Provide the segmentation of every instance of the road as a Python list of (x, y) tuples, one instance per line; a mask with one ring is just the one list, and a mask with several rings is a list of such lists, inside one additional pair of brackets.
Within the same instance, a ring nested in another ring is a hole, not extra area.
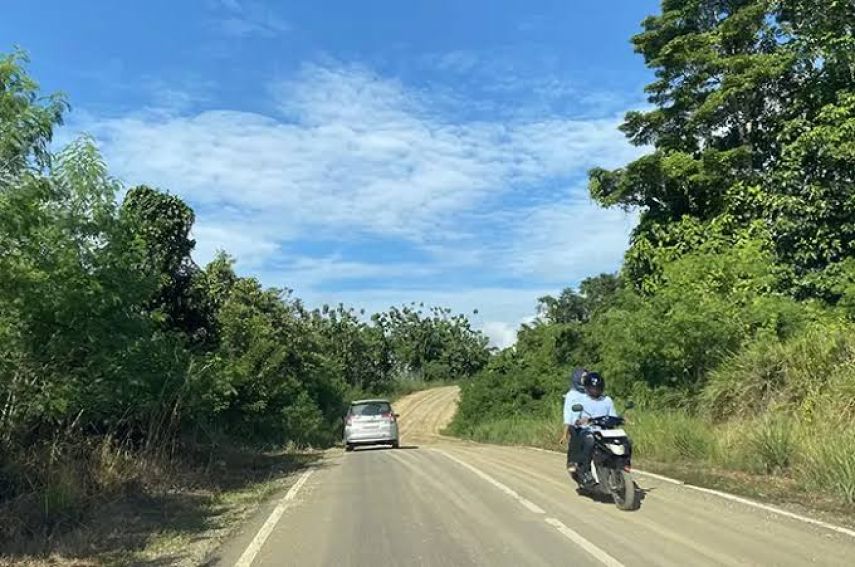
[(443, 438), (438, 433), (453, 416), (458, 392), (453, 386), (420, 392), (399, 401), (394, 408), (400, 415), (402, 449), (331, 451), (323, 463), (304, 478), (300, 490), (279, 506), (281, 517), (266, 520), (266, 539), (262, 517), (222, 549), (218, 565), (284, 566), (527, 566), (586, 565), (635, 566), (761, 566), (855, 565), (855, 537), (657, 479), (640, 476), (635, 479), (646, 493), (640, 511), (622, 513), (611, 504), (598, 502), (576, 495), (563, 469), (563, 455), (523, 448), (485, 446)]

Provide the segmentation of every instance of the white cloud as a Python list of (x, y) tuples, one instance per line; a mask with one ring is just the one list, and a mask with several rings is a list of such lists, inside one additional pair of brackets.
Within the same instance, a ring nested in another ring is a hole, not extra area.
[(513, 260), (513, 268), (516, 272), (537, 277), (538, 281), (562, 283), (568, 285), (586, 276), (615, 271), (620, 264), (632, 230), (637, 223), (637, 214), (616, 209), (603, 210), (589, 200), (569, 197), (561, 202), (532, 208), (520, 217), (508, 253)]
[(506, 322), (500, 321), (492, 321), (484, 324), (481, 329), (491, 340), (491, 345), (503, 349), (512, 346), (516, 341), (518, 328)]
[(407, 262), (386, 263), (349, 260), (340, 254), (324, 256), (299, 256), (283, 262), (277, 262), (275, 269), (267, 269), (263, 271), (264, 280), (279, 286), (290, 286), (296, 284), (309, 289), (319, 286), (348, 281), (372, 279), (387, 281), (392, 278), (399, 279), (409, 279), (422, 278), (437, 274), (438, 270), (437, 266)]
[[(577, 120), (549, 114), (523, 121), (453, 121), (436, 108), (429, 91), (415, 91), (360, 67), (307, 65), (296, 78), (270, 87), (280, 116), (228, 110), (181, 114), (180, 108), (141, 112), (110, 119), (89, 118), (87, 127), (99, 140), (113, 172), (130, 184), (143, 183), (168, 189), (188, 199), (197, 210), (197, 261), (206, 262), (220, 246), (238, 257), (238, 267), (261, 274), (266, 283), (291, 287), (308, 301), (361, 304), (370, 309), (413, 300), (449, 305), (463, 313), (480, 308), (479, 325), (489, 330), (496, 344), (507, 345), (517, 322), (533, 313), (536, 298), (598, 271), (616, 269), (634, 219), (616, 211), (605, 211), (580, 198), (579, 178), (593, 165), (618, 166), (638, 154), (617, 130), (618, 116)], [(355, 241), (364, 235), (406, 240), (428, 254), (426, 263), (362, 260), (336, 255), (282, 257), (284, 247), (301, 240)], [(436, 291), (420, 279), (465, 267), (484, 281), (509, 275), (530, 280), (532, 290), (471, 285), (459, 291)], [(397, 290), (357, 290), (334, 294), (319, 291), (332, 281), (378, 278), (388, 283), (389, 276), (408, 281)]]
[(400, 85), (357, 69), (307, 67), (300, 80), (279, 86), (275, 92), (290, 120), (281, 120), (253, 113), (213, 110), (190, 116), (148, 114), (103, 121), (90, 125), (104, 145), (108, 160), (123, 178), (133, 182), (145, 181), (174, 189), (197, 204), (274, 212), (278, 224), (288, 226), (358, 229), (379, 234), (402, 236), (419, 241), (435, 237), (455, 222), (448, 215), (473, 208), (484, 199), (559, 176), (581, 171), (593, 164), (621, 164), (632, 152), (616, 128), (616, 118), (581, 121), (551, 118), (527, 123), (447, 123), (432, 114), (420, 96), (410, 94)]
[(194, 260), (201, 265), (208, 263), (215, 255), (217, 251), (222, 250), (239, 259), (243, 269), (257, 269), (268, 258), (277, 253), (278, 245), (274, 240), (263, 232), (249, 230), (244, 226), (238, 226), (227, 224), (210, 224), (202, 221), (194, 226), (192, 236), (197, 242), (193, 255)]
[(425, 62), (439, 70), (444, 71), (448, 71), (459, 74), (465, 74), (470, 72), (482, 62), (481, 57), (477, 52), (468, 50), (453, 50), (455, 51), (446, 52), (425, 56)]

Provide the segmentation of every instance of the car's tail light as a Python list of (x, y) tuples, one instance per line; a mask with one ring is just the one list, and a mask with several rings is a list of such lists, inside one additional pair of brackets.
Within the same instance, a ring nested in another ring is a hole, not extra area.
[(381, 417), (387, 419), (389, 422), (394, 423), (395, 421), (395, 417), (393, 413), (389, 412), (385, 412), (381, 414)]
[(346, 425), (348, 426), (352, 425), (352, 416), (347, 416), (346, 419)]

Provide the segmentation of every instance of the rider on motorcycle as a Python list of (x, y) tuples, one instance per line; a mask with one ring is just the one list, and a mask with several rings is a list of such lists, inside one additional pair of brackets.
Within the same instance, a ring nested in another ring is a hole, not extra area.
[(579, 438), (580, 446), (578, 462), (580, 466), (580, 476), (583, 485), (589, 485), (594, 482), (590, 470), (594, 444), (593, 434), (588, 422), (594, 418), (608, 416), (617, 417), (612, 398), (604, 395), (605, 381), (597, 372), (590, 372), (585, 375), (583, 382), (586, 394), (574, 402), (583, 405), (582, 412), (577, 412), (573, 423), (575, 427), (574, 436)]
[(575, 469), (576, 465), (573, 456), (579, 452), (578, 440), (577, 436), (572, 436), (575, 425), (575, 419), (572, 409), (573, 405), (581, 402), (582, 398), (586, 397), (585, 386), (584, 388), (583, 381), (588, 371), (584, 368), (575, 368), (572, 374), (570, 387), (564, 398), (563, 416), (564, 418), (564, 427), (560, 443), (568, 442), (566, 467), (571, 476)]

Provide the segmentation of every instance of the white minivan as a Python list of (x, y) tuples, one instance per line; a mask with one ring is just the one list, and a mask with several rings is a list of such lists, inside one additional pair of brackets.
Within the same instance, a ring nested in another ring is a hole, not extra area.
[(371, 399), (367, 400), (358, 400), (352, 402), (345, 417), (344, 440), (346, 451), (352, 451), (356, 445), (390, 445), (394, 448), (399, 448), (399, 437), (397, 420), (399, 416), (393, 412), (391, 405), (388, 400), (378, 399)]

